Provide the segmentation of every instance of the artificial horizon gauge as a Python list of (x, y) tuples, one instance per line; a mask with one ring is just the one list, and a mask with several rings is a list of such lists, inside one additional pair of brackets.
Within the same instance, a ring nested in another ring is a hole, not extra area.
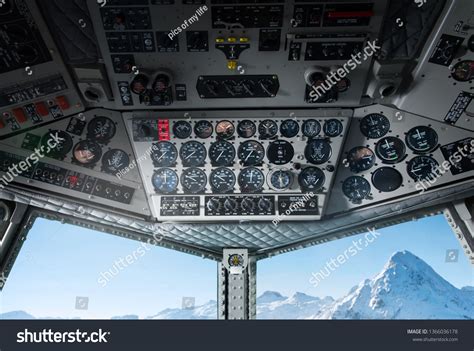
[(250, 140), (243, 143), (239, 146), (238, 152), (238, 156), (243, 165), (248, 166), (256, 165), (261, 164), (265, 156), (265, 150), (262, 144), (254, 140)]
[(107, 173), (115, 175), (130, 165), (130, 161), (129, 155), (125, 151), (118, 149), (113, 149), (106, 152), (102, 158), (102, 170)]
[(466, 82), (474, 78), (474, 61), (470, 60), (464, 60), (466, 61), (461, 61), (455, 64), (452, 69), (451, 73), (453, 78), (454, 79), (461, 82)]
[(302, 131), (303, 135), (309, 138), (313, 138), (317, 136), (321, 131), (321, 125), (317, 120), (313, 119), (305, 120), (302, 126)]
[(375, 151), (378, 157), (385, 163), (390, 164), (394, 164), (402, 161), (406, 154), (406, 149), (405, 145), (401, 139), (389, 136), (382, 139), (377, 143), (375, 147)]
[(174, 166), (176, 162), (178, 156), (178, 152), (175, 146), (170, 142), (166, 141), (162, 141), (155, 144), (152, 152), (150, 156), (152, 160), (155, 167), (167, 167)]
[(87, 136), (88, 138), (100, 143), (106, 143), (112, 139), (116, 133), (116, 124), (110, 118), (102, 116), (98, 116), (100, 117), (96, 117), (90, 121), (87, 127)]
[(368, 170), (374, 166), (376, 158), (374, 152), (368, 147), (359, 146), (350, 150), (348, 154), (347, 159), (348, 165), (351, 171), (355, 173), (360, 173)]
[(199, 121), (195, 124), (194, 131), (197, 137), (202, 139), (206, 139), (210, 137), (213, 133), (213, 128), (212, 124), (208, 121), (204, 120), (200, 120), (202, 121)]
[(229, 121), (225, 120), (224, 121), (220, 121), (216, 126), (216, 133), (220, 138), (227, 139), (231, 138), (234, 135), (235, 131), (235, 127), (233, 123)]
[(173, 132), (176, 137), (180, 139), (185, 139), (190, 137), (192, 133), (192, 127), (190, 123), (186, 121), (178, 121), (174, 123), (173, 128)]
[(229, 257), (228, 262), (230, 267), (242, 267), (244, 264), (244, 259), (242, 255), (236, 254), (234, 254)]
[(381, 114), (373, 113), (375, 114), (370, 114), (361, 119), (360, 124), (360, 130), (362, 134), (368, 138), (373, 139), (377, 139), (382, 137), (386, 135), (390, 130), (390, 122), (387, 117)]
[[(73, 141), (71, 136), (67, 132), (59, 130), (52, 130), (44, 135), (41, 140), (41, 147), (42, 145), (46, 156), (57, 159), (64, 159), (66, 155), (70, 152), (73, 146)], [(52, 149), (49, 145), (49, 143), (53, 145), (53, 142), (55, 145)], [(56, 141), (56, 135), (59, 138)], [(47, 151), (49, 148), (49, 152)]]
[(237, 132), (240, 137), (245, 138), (250, 138), (254, 136), (256, 134), (257, 128), (254, 122), (250, 120), (244, 120), (240, 122), (239, 121), (237, 128)]
[(167, 168), (162, 168), (155, 171), (152, 177), (152, 183), (155, 189), (158, 193), (165, 194), (174, 193), (177, 189), (179, 180), (176, 172), (171, 169)]
[(272, 120), (263, 120), (259, 125), (258, 130), (261, 138), (264, 139), (270, 139), (276, 136), (278, 132), (278, 127), (276, 122)]
[(76, 144), (73, 150), (73, 160), (82, 165), (92, 165), (98, 162), (102, 156), (102, 150), (101, 146), (94, 141), (90, 140), (83, 140)]
[(245, 193), (251, 193), (260, 192), (263, 188), (265, 180), (265, 176), (261, 170), (255, 167), (244, 168), (239, 174), (238, 181), (241, 191)]
[(318, 191), (322, 189), (325, 183), (326, 179), (324, 172), (320, 169), (316, 167), (307, 167), (300, 173), (298, 177), (298, 181), (300, 186), (303, 191), (309, 191), (314, 192)]
[(321, 139), (314, 139), (309, 141), (305, 149), (305, 156), (307, 160), (311, 163), (316, 164), (322, 164), (328, 161), (332, 154), (332, 149), (328, 141)]
[(403, 178), (401, 174), (395, 168), (387, 167), (381, 167), (373, 172), (372, 177), (372, 183), (376, 189), (377, 189), (381, 192), (391, 192), (396, 190), (401, 187), (403, 182)]
[(228, 193), (233, 191), (236, 183), (236, 177), (233, 171), (224, 167), (219, 168), (215, 169), (211, 172), (210, 179), (210, 184), (213, 191), (217, 193)]
[(343, 125), (339, 120), (335, 119), (330, 119), (324, 123), (323, 130), (326, 136), (332, 137), (336, 137), (343, 133)]
[(181, 184), (185, 193), (190, 193), (194, 194), (204, 192), (207, 184), (207, 178), (206, 173), (202, 170), (198, 168), (189, 168), (184, 170), (181, 176)]
[(235, 147), (230, 143), (224, 140), (220, 140), (212, 144), (209, 149), (209, 157), (213, 165), (218, 166), (228, 166), (232, 165), (236, 155)]
[(431, 180), (436, 178), (436, 170), (439, 165), (436, 160), (429, 156), (418, 156), (407, 162), (407, 173), (412, 179), (416, 181), (427, 180)]
[(183, 166), (188, 167), (193, 166), (191, 167), (196, 167), (204, 165), (206, 157), (206, 149), (204, 145), (197, 141), (191, 141), (184, 143), (181, 147), (179, 154), (183, 164)]
[(406, 143), (409, 148), (416, 153), (427, 153), (433, 151), (438, 145), (438, 135), (435, 130), (427, 126), (418, 126), (411, 129), (407, 132), (406, 139)]
[(296, 136), (299, 132), (300, 128), (298, 122), (294, 120), (290, 119), (283, 121), (280, 126), (280, 132), (282, 136), (288, 138), (292, 138)]
[(276, 140), (271, 143), (268, 147), (267, 152), (267, 157), (270, 163), (278, 165), (283, 165), (289, 163), (293, 159), (294, 153), (294, 149), (291, 143), (285, 140)]
[(371, 187), (369, 182), (364, 178), (360, 176), (351, 176), (344, 181), (342, 185), (342, 189), (345, 196), (349, 198), (352, 202), (356, 203), (360, 203), (364, 199), (369, 197), (371, 191)]
[(290, 188), (293, 182), (293, 175), (291, 171), (287, 170), (278, 170), (271, 172), (268, 177), (269, 177), (268, 182), (271, 188), (275, 189), (276, 190), (286, 190)]

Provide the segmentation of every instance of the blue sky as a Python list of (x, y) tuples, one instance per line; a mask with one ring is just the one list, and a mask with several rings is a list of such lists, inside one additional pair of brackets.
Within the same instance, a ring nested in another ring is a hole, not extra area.
[[(183, 297), (195, 297), (197, 306), (216, 298), (217, 280), (217, 262), (161, 248), (148, 246), (140, 252), (141, 243), (57, 222), (39, 219), (35, 224), (26, 241), (0, 298), (0, 312), (23, 310), (37, 317), (86, 318), (106, 318), (129, 314), (136, 314), (142, 317), (150, 316), (166, 308), (181, 307)], [(473, 270), (464, 254), (460, 253), (458, 263), (445, 263), (447, 249), (461, 249), (459, 244), (443, 216), (436, 216), (379, 230), (380, 236), (332, 274), (315, 289), (309, 282), (312, 273), (322, 269), (327, 261), (345, 251), (358, 236), (340, 240), (260, 261), (258, 265), (258, 295), (267, 290), (278, 291), (286, 295), (299, 291), (312, 295), (340, 297), (361, 281), (378, 273), (389, 258), (396, 251), (409, 250), (427, 262), (442, 276), (457, 287), (473, 285)], [(132, 263), (122, 269), (114, 269), (114, 262), (129, 255), (137, 254)], [(89, 297), (89, 309), (85, 311), (75, 309), (76, 296)], [(109, 270), (119, 273), (104, 285), (98, 282), (101, 273)]]

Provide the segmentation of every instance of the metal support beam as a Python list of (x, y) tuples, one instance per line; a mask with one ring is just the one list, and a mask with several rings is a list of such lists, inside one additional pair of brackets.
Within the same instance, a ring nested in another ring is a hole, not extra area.
[(223, 249), (223, 259), (219, 266), (219, 284), (218, 288), (219, 304), (219, 318), (232, 320), (255, 319), (256, 315), (256, 262), (255, 258), (249, 257), (247, 249)]

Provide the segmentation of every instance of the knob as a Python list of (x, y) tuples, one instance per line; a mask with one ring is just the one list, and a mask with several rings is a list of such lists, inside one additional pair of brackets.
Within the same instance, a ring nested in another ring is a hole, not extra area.
[(224, 203), (224, 206), (226, 210), (231, 212), (235, 210), (237, 206), (237, 202), (233, 199), (226, 199)]
[(263, 211), (268, 211), (272, 209), (273, 205), (273, 203), (267, 198), (261, 198), (258, 203), (258, 207)]
[(211, 198), (207, 203), (206, 205), (209, 211), (213, 212), (217, 212), (220, 206), (220, 204), (219, 200), (215, 198)]
[(252, 199), (244, 198), (241, 203), (241, 207), (243, 211), (248, 212), (252, 212), (254, 209), (255, 205)]

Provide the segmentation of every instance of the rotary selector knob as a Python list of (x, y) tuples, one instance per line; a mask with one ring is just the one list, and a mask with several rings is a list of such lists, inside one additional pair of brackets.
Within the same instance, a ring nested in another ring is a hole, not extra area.
[(267, 198), (261, 198), (258, 203), (258, 207), (263, 211), (268, 211), (272, 209), (273, 205), (271, 201)]
[(247, 212), (251, 212), (254, 210), (255, 206), (255, 205), (252, 199), (244, 198), (241, 203), (241, 207), (243, 211)]
[(227, 211), (233, 211), (235, 210), (237, 206), (237, 202), (233, 199), (226, 199), (224, 203), (224, 206)]
[(213, 212), (217, 212), (219, 210), (220, 204), (219, 200), (215, 198), (211, 198), (207, 203), (206, 205), (209, 211)]

